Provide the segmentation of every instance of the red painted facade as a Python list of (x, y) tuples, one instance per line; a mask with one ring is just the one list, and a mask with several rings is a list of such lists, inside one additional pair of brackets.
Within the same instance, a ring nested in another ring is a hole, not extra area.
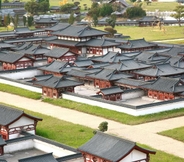
[(158, 91), (148, 90), (148, 97), (160, 100), (171, 100), (175, 99), (175, 95), (171, 93), (160, 92)]
[(3, 62), (2, 66), (3, 64), (2, 69), (5, 70), (9, 70), (20, 69), (27, 68), (29, 66), (33, 66), (33, 61), (31, 60), (27, 61), (18, 61), (14, 63), (9, 63)]

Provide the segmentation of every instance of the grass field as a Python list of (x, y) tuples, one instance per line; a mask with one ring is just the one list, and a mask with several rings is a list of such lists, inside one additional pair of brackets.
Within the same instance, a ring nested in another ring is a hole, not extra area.
[(39, 93), (34, 92), (20, 88), (13, 86), (5, 84), (0, 83), (0, 91), (1, 91), (17, 95), (33, 99), (39, 99), (41, 98), (41, 94)]
[[(183, 38), (184, 36), (184, 31), (183, 27), (175, 26), (164, 26), (165, 30), (165, 33), (162, 29), (161, 31), (155, 27), (156, 28), (150, 27), (141, 27), (123, 26), (117, 26), (114, 28), (118, 31), (117, 32), (131, 37), (131, 39), (140, 39), (145, 38), (145, 40), (150, 41), (164, 40), (171, 39)], [(104, 27), (96, 27), (97, 29), (104, 30)]]
[(184, 142), (184, 127), (180, 127), (178, 128), (177, 128), (165, 131), (161, 132), (159, 132), (159, 134), (169, 137), (173, 138), (174, 139), (178, 140), (182, 142)]

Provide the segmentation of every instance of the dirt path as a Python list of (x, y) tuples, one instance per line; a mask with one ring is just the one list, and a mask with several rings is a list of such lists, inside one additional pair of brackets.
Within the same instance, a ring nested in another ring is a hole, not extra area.
[(97, 129), (99, 124), (104, 121), (107, 121), (109, 126), (108, 133), (114, 134), (127, 139), (140, 143), (148, 145), (156, 149), (161, 150), (179, 157), (184, 158), (183, 149), (184, 151), (184, 143), (178, 141), (173, 139), (156, 134), (158, 132), (165, 130), (172, 129), (178, 127), (184, 126), (184, 117), (180, 117), (154, 122), (133, 126), (126, 125), (99, 117), (68, 109), (63, 108), (39, 101), (26, 98), (6, 93), (0, 91), (0, 102), (12, 105), (30, 110), (55, 117), (59, 119), (71, 122), (77, 124), (85, 125), (94, 129)]

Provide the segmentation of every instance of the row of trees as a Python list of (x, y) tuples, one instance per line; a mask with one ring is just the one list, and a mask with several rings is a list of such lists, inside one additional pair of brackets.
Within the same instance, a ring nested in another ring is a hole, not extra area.
[(45, 12), (49, 11), (50, 3), (49, 5), (49, 0), (38, 0), (40, 1), (30, 0), (32, 1), (28, 1), (25, 5), (25, 10), (32, 14), (38, 14), (36, 13), (40, 12), (47, 13)]

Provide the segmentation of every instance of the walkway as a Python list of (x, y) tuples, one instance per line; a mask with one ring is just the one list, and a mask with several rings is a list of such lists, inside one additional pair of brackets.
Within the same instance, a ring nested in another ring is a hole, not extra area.
[(183, 149), (184, 151), (184, 143), (178, 141), (173, 139), (156, 134), (158, 132), (179, 127), (184, 126), (184, 117), (180, 117), (159, 121), (144, 124), (133, 126), (126, 125), (99, 117), (68, 109), (56, 106), (46, 103), (39, 101), (26, 98), (10, 94), (2, 92), (0, 92), (0, 102), (12, 105), (30, 110), (37, 112), (55, 117), (59, 119), (71, 122), (77, 124), (85, 125), (94, 129), (97, 129), (99, 124), (104, 121), (107, 121), (109, 126), (108, 133), (114, 134), (119, 136), (136, 142), (148, 145), (158, 150), (161, 150), (179, 157), (184, 158)]

